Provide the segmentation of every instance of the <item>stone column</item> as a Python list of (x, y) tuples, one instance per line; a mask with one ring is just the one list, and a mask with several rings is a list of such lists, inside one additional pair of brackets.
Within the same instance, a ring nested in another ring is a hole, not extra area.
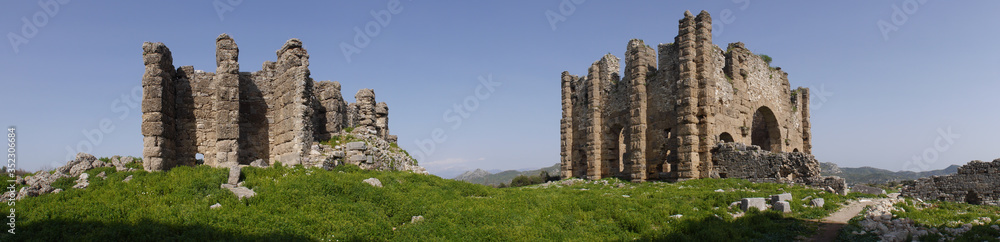
[(373, 89), (362, 89), (357, 92), (355, 97), (358, 108), (359, 122), (357, 128), (365, 130), (371, 129), (376, 131), (375, 124), (376, 115), (375, 112), (375, 95)]
[(239, 80), (238, 47), (232, 38), (225, 33), (216, 38), (216, 47), (217, 69), (213, 81), (216, 90), (214, 103), (212, 108), (216, 119), (216, 145), (215, 164), (207, 164), (214, 166), (226, 166), (238, 164), (239, 146), (237, 142), (239, 137)]
[(677, 155), (679, 162), (677, 174), (678, 180), (684, 180), (697, 178), (697, 165), (700, 160), (698, 151), (699, 143), (699, 134), (697, 126), (698, 118), (696, 117), (698, 100), (698, 82), (696, 74), (697, 66), (695, 62), (696, 54), (694, 16), (687, 10), (684, 18), (680, 20), (678, 34), (675, 41), (678, 45), (679, 57), (679, 81), (677, 90), (680, 100), (677, 110), (677, 126), (676, 130), (678, 142)]
[(646, 142), (647, 118), (647, 83), (654, 77), (650, 75), (656, 70), (655, 56), (654, 51), (651, 47), (646, 46), (642, 40), (634, 39), (629, 42), (625, 56), (626, 60), (626, 71), (625, 75), (629, 83), (629, 114), (627, 126), (629, 136), (626, 145), (626, 157), (629, 161), (630, 168), (628, 167), (630, 179), (635, 182), (647, 180)]
[(389, 135), (388, 119), (389, 111), (387, 104), (384, 102), (380, 102), (375, 105), (374, 114), (375, 112), (375, 120), (374, 124), (379, 137), (382, 137), (383, 139), (387, 139)]
[(699, 145), (697, 150), (699, 154), (699, 162), (695, 166), (700, 174), (697, 176), (700, 178), (709, 177), (712, 169), (711, 154), (710, 150), (714, 144), (714, 140), (717, 133), (714, 129), (714, 111), (712, 108), (713, 100), (716, 100), (714, 88), (717, 78), (723, 78), (716, 75), (716, 67), (713, 59), (716, 52), (715, 46), (712, 42), (712, 21), (709, 12), (702, 10), (695, 19), (695, 28), (697, 55), (695, 61), (697, 65), (698, 95), (698, 107), (697, 111), (699, 136)]
[(560, 121), (561, 155), (561, 178), (570, 178), (573, 174), (573, 129), (573, 118), (572, 88), (573, 82), (577, 78), (569, 74), (569, 72), (564, 71), (561, 76), (562, 92), (562, 118)]
[(160, 171), (172, 168), (175, 164), (173, 146), (174, 130), (174, 112), (175, 94), (173, 82), (175, 70), (172, 64), (172, 56), (170, 51), (164, 44), (145, 42), (143, 46), (143, 59), (145, 67), (145, 72), (142, 80), (143, 94), (141, 105), (142, 117), (141, 132), (143, 136), (143, 166), (146, 171)]

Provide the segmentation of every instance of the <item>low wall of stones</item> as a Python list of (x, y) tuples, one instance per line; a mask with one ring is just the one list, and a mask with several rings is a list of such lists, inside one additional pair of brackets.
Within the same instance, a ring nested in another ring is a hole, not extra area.
[(714, 169), (710, 172), (712, 177), (725, 178), (741, 178), (756, 182), (763, 182), (799, 184), (803, 184), (824, 189), (830, 192), (846, 195), (847, 189), (846, 183), (843, 178), (832, 176), (825, 177), (820, 175), (820, 165), (813, 155), (799, 152), (788, 152), (774, 153), (763, 150), (757, 146), (731, 142), (717, 144), (712, 150), (712, 160)]
[(958, 173), (944, 176), (935, 176), (927, 178), (922, 178), (916, 181), (916, 184), (904, 187), (902, 191), (902, 196), (931, 200), (937, 200), (957, 202), (964, 202), (972, 204), (1000, 205), (1000, 159), (996, 159), (991, 162), (985, 162), (976, 160), (958, 168)]

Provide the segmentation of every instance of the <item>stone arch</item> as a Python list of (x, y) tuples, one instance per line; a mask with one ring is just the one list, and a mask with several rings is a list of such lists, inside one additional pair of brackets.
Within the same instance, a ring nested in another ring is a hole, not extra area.
[(724, 132), (720, 134), (719, 137), (720, 142), (735, 142), (733, 136), (727, 132)]
[(759, 146), (764, 150), (775, 152), (780, 152), (782, 147), (780, 139), (781, 137), (778, 122), (773, 112), (766, 106), (762, 106), (756, 110), (753, 117), (751, 132), (751, 144)]
[(799, 151), (796, 147), (795, 150), (794, 148), (792, 152), (799, 152)]

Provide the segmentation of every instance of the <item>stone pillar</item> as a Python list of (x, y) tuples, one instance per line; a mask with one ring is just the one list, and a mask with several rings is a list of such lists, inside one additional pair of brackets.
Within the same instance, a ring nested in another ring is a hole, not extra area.
[(382, 137), (383, 139), (387, 139), (389, 135), (388, 118), (389, 111), (387, 104), (384, 102), (380, 102), (375, 105), (374, 114), (375, 112), (375, 120), (374, 124), (379, 137)]
[(367, 130), (370, 129), (375, 130), (375, 116), (376, 118), (375, 109), (375, 95), (373, 89), (362, 89), (357, 92), (355, 97), (358, 108), (358, 113), (359, 117), (357, 127), (363, 130)]
[(695, 61), (697, 66), (698, 94), (698, 107), (697, 111), (699, 136), (699, 144), (698, 148), (699, 158), (698, 163), (695, 167), (699, 173), (698, 178), (702, 178), (709, 177), (712, 169), (711, 154), (710, 150), (714, 144), (715, 136), (717, 133), (714, 129), (714, 113), (713, 106), (715, 98), (715, 84), (718, 78), (723, 78), (716, 75), (716, 69), (714, 59), (716, 52), (715, 46), (712, 42), (712, 21), (709, 12), (702, 10), (695, 19), (695, 29), (697, 54)]
[(207, 164), (213, 166), (227, 166), (238, 163), (239, 146), (237, 142), (239, 137), (239, 69), (238, 58), (239, 50), (233, 39), (225, 33), (216, 38), (216, 49), (217, 67), (213, 82), (216, 89), (213, 110), (216, 120), (216, 145), (215, 164)]
[(695, 62), (697, 55), (694, 16), (687, 10), (684, 18), (679, 21), (678, 35), (675, 40), (678, 46), (679, 56), (679, 82), (677, 86), (679, 101), (677, 108), (677, 126), (676, 130), (678, 142), (677, 155), (679, 161), (677, 174), (678, 180), (684, 180), (697, 178), (697, 167), (700, 160), (698, 151), (699, 145), (699, 134), (697, 126), (698, 121), (697, 115), (698, 93), (697, 66)]
[(629, 136), (626, 145), (626, 157), (629, 161), (629, 175), (631, 180), (635, 182), (644, 181), (647, 179), (646, 141), (647, 119), (647, 83), (654, 77), (650, 75), (656, 71), (656, 66), (654, 50), (650, 47), (645, 45), (642, 40), (634, 39), (629, 42), (625, 56), (626, 60), (626, 65), (625, 76), (628, 80), (629, 88), (629, 114), (627, 126)]
[(319, 119), (323, 120), (322, 127), (317, 127), (317, 136), (319, 140), (324, 141), (331, 138), (331, 134), (339, 131), (344, 128), (344, 113), (346, 109), (341, 93), (341, 84), (338, 82), (322, 81), (315, 84), (315, 93), (320, 106), (324, 112), (314, 114), (320, 115)]
[(602, 84), (600, 77), (599, 65), (600, 61), (592, 64), (588, 71), (588, 84), (586, 92), (589, 92), (589, 107), (590, 120), (587, 129), (589, 147), (586, 151), (588, 160), (587, 178), (594, 180), (603, 178), (603, 139), (602, 135), (603, 127), (603, 121), (602, 117), (603, 111), (603, 99)]
[(141, 132), (143, 136), (143, 168), (148, 171), (160, 171), (169, 169), (175, 166), (173, 146), (175, 109), (175, 92), (173, 82), (175, 71), (172, 62), (172, 56), (170, 51), (164, 44), (145, 42), (143, 46), (143, 59), (145, 67), (145, 72), (142, 80), (143, 94), (141, 105), (142, 117)]
[(276, 66), (276, 75), (274, 91), (274, 103), (273, 108), (278, 114), (274, 116), (276, 120), (273, 125), (278, 125), (275, 129), (278, 133), (274, 134), (276, 145), (272, 147), (271, 155), (286, 165), (292, 165), (301, 164), (302, 158), (310, 147), (314, 139), (313, 130), (312, 114), (313, 81), (310, 77), (309, 66), (309, 55), (298, 39), (290, 39), (276, 52), (278, 59)]
[(811, 134), (810, 111), (809, 107), (810, 105), (810, 93), (808, 88), (804, 88), (800, 87), (798, 90), (800, 109), (802, 121), (802, 132), (803, 148), (802, 152), (807, 154), (811, 154)]
[(562, 117), (560, 126), (561, 152), (560, 156), (561, 178), (568, 178), (573, 176), (573, 117), (572, 89), (573, 82), (577, 78), (569, 74), (569, 72), (564, 71), (561, 76), (562, 92)]

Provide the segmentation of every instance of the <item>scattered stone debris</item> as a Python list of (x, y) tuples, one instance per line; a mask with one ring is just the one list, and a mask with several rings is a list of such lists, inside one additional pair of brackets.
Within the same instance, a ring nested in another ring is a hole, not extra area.
[(127, 176), (127, 177), (123, 179), (123, 182), (128, 182), (133, 179), (133, 175), (131, 175)]
[(379, 187), (379, 188), (383, 187), (383, 186), (380, 180), (376, 178), (369, 178), (362, 181), (375, 187)]
[(266, 161), (265, 161), (262, 159), (258, 159), (250, 163), (250, 166), (260, 168), (265, 168), (269, 166)]
[(791, 211), (790, 205), (788, 201), (778, 201), (774, 203), (773, 204), (772, 209), (779, 212), (786, 213), (790, 213)]
[(220, 208), (223, 206), (219, 203), (217, 203), (212, 205), (211, 204), (210, 209), (215, 209)]
[(76, 185), (75, 185), (71, 188), (80, 189), (84, 189), (89, 186), (89, 174), (85, 173), (81, 173), (76, 181)]
[(715, 190), (715, 192), (724, 192), (726, 191), (722, 189), (719, 189)]
[(107, 178), (106, 174), (103, 170), (102, 172), (98, 173), (99, 174), (95, 175), (103, 180), (106, 180)]
[(417, 215), (419, 216), (412, 216), (411, 219), (411, 223), (415, 223), (419, 222), (424, 221), (425, 218), (421, 215)]
[(242, 182), (239, 181), (241, 173), (241, 168), (238, 164), (230, 166), (230, 170), (228, 178), (227, 183), (221, 185), (221, 187), (229, 190), (232, 192), (240, 199), (252, 197), (257, 194), (251, 189), (244, 187)]
[(676, 215), (672, 215), (669, 217), (678, 219), (683, 217), (683, 215), (681, 214), (674, 214)]
[(239, 165), (234, 165), (230, 167), (230, 170), (227, 183), (233, 185), (237, 185), (238, 182), (241, 175), (241, 169)]

